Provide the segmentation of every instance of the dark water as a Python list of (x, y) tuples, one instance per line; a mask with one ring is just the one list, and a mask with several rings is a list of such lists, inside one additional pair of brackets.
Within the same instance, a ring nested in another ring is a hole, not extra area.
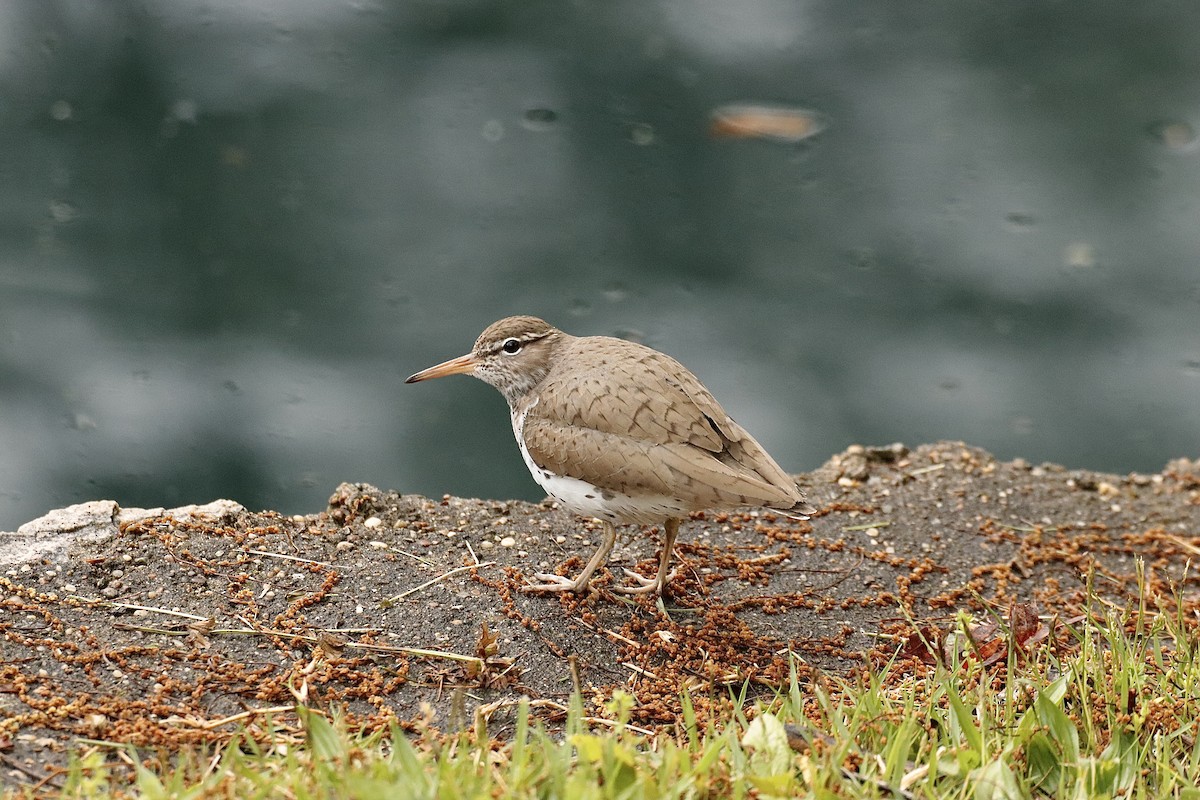
[[(0, 530), (69, 502), (105, 497), (130, 505), (167, 505), (230, 497), (254, 507), (313, 512), (342, 479), (428, 494), (539, 497), (512, 442), (505, 404), (491, 388), (465, 377), (404, 387), (406, 374), (467, 350), (484, 325), (507, 313), (536, 313), (574, 333), (625, 333), (680, 357), (788, 469), (807, 471), (847, 444), (962, 438), (1000, 454), (1122, 472), (1158, 469), (1168, 458), (1200, 452), (1200, 5), (1165, 2), (932, 3), (669, 0), (546, 2), (68, 2), (9, 0), (0, 5)], [(801, 143), (713, 136), (709, 112), (734, 101), (818, 110), (829, 127)]]

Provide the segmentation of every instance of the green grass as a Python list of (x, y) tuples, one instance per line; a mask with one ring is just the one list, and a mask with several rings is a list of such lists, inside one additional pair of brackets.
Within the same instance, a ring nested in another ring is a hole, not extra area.
[(239, 736), (218, 752), (191, 751), (160, 761), (116, 747), (94, 748), (73, 763), (60, 796), (76, 798), (362, 798), (739, 798), (743, 797), (958, 798), (1200, 798), (1200, 660), (1195, 611), (1167, 613), (1112, 609), (1094, 602), (1091, 612), (1029, 649), (1009, 641), (1007, 658), (983, 667), (974, 656), (924, 665), (897, 661), (847, 681), (830, 678), (817, 687), (793, 681), (777, 698), (701, 730), (688, 697), (675, 730), (649, 739), (626, 725), (633, 698), (619, 692), (605, 709), (610, 725), (589, 724), (577, 697), (562, 729), (548, 734), (526, 703), (515, 710), (515, 733), (503, 742), (490, 739), (483, 719), (470, 731), (448, 737), (431, 730), (407, 736), (397, 728), (367, 736), (350, 733), (338, 719), (298, 706), (299, 728), (277, 737), (261, 729)]

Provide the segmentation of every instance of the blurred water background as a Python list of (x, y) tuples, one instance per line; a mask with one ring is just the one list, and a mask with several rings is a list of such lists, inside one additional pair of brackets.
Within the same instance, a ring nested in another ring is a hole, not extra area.
[[(1171, 457), (1200, 454), (1200, 8), (1188, 3), (769, 0), (158, 0), (5, 0), (0, 6), (0, 530), (71, 502), (109, 497), (125, 505), (172, 505), (226, 497), (291, 513), (316, 511), (343, 479), (433, 495), (540, 498), (513, 442), (504, 401), (487, 385), (464, 378), (404, 387), (405, 375), (468, 350), (482, 327), (508, 313), (534, 313), (573, 333), (630, 335), (682, 359), (789, 470), (810, 470), (847, 444), (960, 438), (1001, 455), (1121, 472), (1158, 469)], [(800, 141), (720, 135), (711, 114), (731, 102), (817, 111), (828, 127)]]

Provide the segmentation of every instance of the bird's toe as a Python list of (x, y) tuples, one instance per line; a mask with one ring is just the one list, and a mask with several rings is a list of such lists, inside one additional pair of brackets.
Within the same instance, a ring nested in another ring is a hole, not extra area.
[(623, 570), (637, 585), (629, 586), (614, 587), (612, 591), (619, 594), (631, 595), (648, 594), (661, 595), (667, 583), (674, 579), (677, 573), (673, 571), (660, 582), (658, 578), (652, 579), (646, 578), (634, 571), (627, 568)]
[(527, 593), (540, 592), (576, 591), (586, 586), (586, 582), (575, 579), (570, 579), (556, 574), (546, 573), (536, 573), (531, 577), (543, 583), (531, 583), (520, 587), (520, 591)]

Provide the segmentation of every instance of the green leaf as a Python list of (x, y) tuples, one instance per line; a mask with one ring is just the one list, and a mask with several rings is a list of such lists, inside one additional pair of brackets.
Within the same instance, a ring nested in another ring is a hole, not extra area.
[(1049, 731), (1051, 737), (1062, 751), (1062, 762), (1074, 763), (1079, 760), (1080, 751), (1078, 730), (1048, 691), (1044, 690), (1039, 692), (1035, 702), (1035, 711), (1039, 720)]
[(772, 774), (791, 773), (794, 754), (788, 743), (786, 731), (782, 722), (772, 714), (764, 712), (758, 715), (748, 726), (742, 738), (742, 746), (753, 751), (751, 761), (762, 768), (761, 772)]
[(603, 756), (603, 742), (600, 737), (589, 734), (575, 734), (568, 737), (571, 746), (575, 748), (580, 759), (595, 765), (601, 763)]
[(1053, 744), (1045, 733), (1039, 731), (1032, 736), (1025, 747), (1028, 778), (1031, 784), (1048, 793), (1053, 793), (1059, 785), (1062, 765), (1059, 755), (1059, 750)]
[(1067, 692), (1069, 684), (1068, 676), (1064, 675), (1058, 678), (1050, 684), (1040, 690), (1042, 694), (1046, 695), (1048, 699), (1057, 704), (1061, 704)]
[(953, 685), (947, 684), (946, 693), (954, 715), (953, 719), (957, 724), (957, 732), (966, 742), (971, 749), (981, 754), (983, 749), (982, 734), (971, 711), (966, 706), (957, 690)]
[(1024, 796), (1010, 767), (1002, 759), (995, 759), (979, 769), (975, 775), (974, 800), (1021, 800)]
[(1122, 793), (1132, 787), (1140, 772), (1139, 761), (1139, 744), (1136, 738), (1128, 733), (1116, 728), (1109, 744), (1101, 754), (1100, 758), (1112, 771), (1108, 792), (1112, 794)]
[(332, 724), (322, 715), (302, 706), (297, 706), (297, 713), (306, 731), (306, 739), (314, 757), (325, 760), (338, 758), (344, 751), (340, 737)]
[(795, 777), (790, 772), (785, 774), (761, 775), (751, 775), (747, 777), (748, 782), (765, 797), (785, 797), (790, 798), (796, 796), (797, 790)]
[(134, 762), (136, 769), (136, 781), (140, 796), (148, 800), (166, 800), (168, 795), (164, 786), (157, 776), (148, 770), (135, 758)]

